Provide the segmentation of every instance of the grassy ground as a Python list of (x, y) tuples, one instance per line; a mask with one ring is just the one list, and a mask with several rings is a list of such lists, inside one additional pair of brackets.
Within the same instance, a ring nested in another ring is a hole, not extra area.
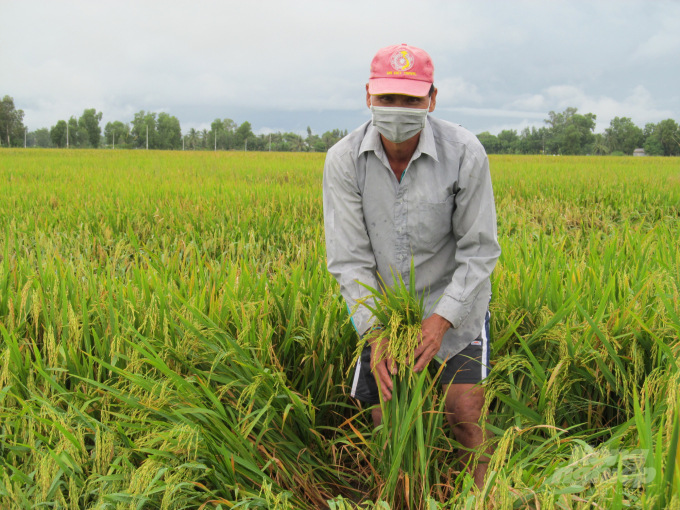
[[(385, 492), (384, 455), (369, 424), (371, 416), (348, 397), (347, 379), (357, 342), (336, 284), (325, 268), (321, 188), (323, 154), (302, 154), (0, 150), (0, 508), (128, 509), (137, 508), (350, 508), (349, 500), (399, 500)], [(439, 414), (427, 443), (427, 494), (410, 494), (404, 508), (678, 508), (677, 441), (678, 369), (680, 320), (680, 162), (676, 158), (536, 157), (491, 156), (502, 255), (493, 276), (492, 329), (492, 372), (487, 397), (496, 450), (485, 488), (479, 493), (455, 462), (454, 443)], [(415, 482), (400, 472), (396, 491), (406, 495)]]

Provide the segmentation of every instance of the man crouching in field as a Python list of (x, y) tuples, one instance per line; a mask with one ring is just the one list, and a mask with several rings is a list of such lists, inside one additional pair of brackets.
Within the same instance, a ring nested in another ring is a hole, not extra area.
[[(393, 285), (390, 268), (408, 281), (412, 256), (418, 294), (427, 291), (426, 311), (437, 302), (433, 313), (422, 322), (421, 342), (414, 352), (416, 371), (439, 366), (435, 356), (445, 361), (440, 383), (449, 388), (446, 395), (446, 415), (458, 442), (468, 449), (478, 448), (485, 439), (479, 423), (484, 403), (483, 382), (489, 371), (489, 304), (491, 296), (490, 275), (501, 252), (497, 239), (496, 215), (488, 159), (483, 147), (474, 135), (459, 125), (427, 116), (435, 109), (437, 90), (433, 84), (433, 64), (428, 54), (421, 49), (402, 44), (380, 49), (372, 60), (366, 100), (373, 117), (334, 146), (326, 156), (323, 181), (323, 200), (328, 268), (340, 285), (341, 292), (351, 310), (368, 292), (358, 281), (378, 289), (377, 271), (388, 285)], [(351, 396), (372, 406), (380, 401), (375, 377), (379, 377), (384, 400), (391, 399), (392, 382), (390, 372), (397, 373), (393, 361), (382, 356), (388, 340), (376, 341), (370, 335), (352, 376)], [(351, 318), (360, 337), (379, 326), (368, 309), (360, 305)], [(482, 485), (489, 458), (482, 457), (473, 475), (478, 486)], [(381, 409), (377, 407), (372, 410), (375, 426), (381, 422)]]

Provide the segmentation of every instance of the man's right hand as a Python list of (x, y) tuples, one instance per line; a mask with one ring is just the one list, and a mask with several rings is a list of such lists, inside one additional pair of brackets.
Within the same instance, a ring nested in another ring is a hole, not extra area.
[(379, 332), (375, 332), (367, 340), (371, 348), (371, 370), (379, 384), (384, 400), (389, 401), (392, 395), (393, 384), (390, 374), (397, 374), (396, 362), (388, 355), (387, 350), (389, 342), (389, 338), (376, 338)]

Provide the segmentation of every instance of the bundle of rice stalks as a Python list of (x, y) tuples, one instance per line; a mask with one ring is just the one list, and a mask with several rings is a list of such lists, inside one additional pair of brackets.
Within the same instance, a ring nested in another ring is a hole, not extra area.
[[(392, 376), (392, 397), (388, 402), (383, 398), (380, 377), (375, 377), (381, 397), (379, 406), (382, 412), (382, 423), (374, 429), (370, 445), (371, 449), (372, 479), (369, 484), (374, 487), (376, 499), (387, 502), (391, 508), (425, 509), (430, 494), (441, 482), (442, 473), (446, 472), (436, 459), (451, 451), (451, 445), (442, 434), (444, 413), (444, 399), (434, 392), (436, 379), (428, 370), (414, 371), (415, 360), (413, 354), (420, 341), (422, 320), (426, 316), (424, 309), (425, 295), (418, 296), (415, 284), (415, 272), (412, 260), (408, 285), (403, 280), (400, 274), (392, 274), (395, 285), (389, 288), (380, 276), (381, 290), (364, 285), (371, 293), (356, 306), (364, 305), (371, 311), (381, 327), (364, 336), (357, 347), (356, 356), (360, 354), (366, 342), (379, 342), (387, 339), (387, 348), (382, 350), (381, 357), (376, 363), (386, 359), (395, 360), (397, 369)], [(441, 495), (441, 486), (437, 492)]]

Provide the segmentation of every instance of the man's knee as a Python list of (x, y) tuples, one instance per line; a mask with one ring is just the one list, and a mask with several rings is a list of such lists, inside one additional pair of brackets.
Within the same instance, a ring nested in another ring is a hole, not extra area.
[(462, 388), (454, 388), (452, 385), (447, 394), (445, 409), (447, 414), (447, 418), (451, 426), (463, 431), (472, 430), (477, 430), (479, 426), (479, 421), (483, 411), (484, 401), (483, 389), (478, 387)]
[(475, 434), (481, 430), (480, 423), (481, 411), (476, 412), (467, 410), (462, 412), (454, 413), (449, 413), (447, 417), (449, 423), (457, 435), (461, 434), (466, 435)]
[(374, 407), (371, 411), (374, 427), (376, 427), (380, 425), (382, 420), (382, 409), (379, 407)]

